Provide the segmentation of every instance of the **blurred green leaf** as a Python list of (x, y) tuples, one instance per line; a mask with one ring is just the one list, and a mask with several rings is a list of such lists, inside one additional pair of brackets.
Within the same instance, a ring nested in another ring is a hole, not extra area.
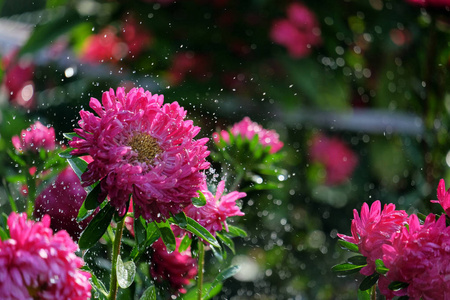
[(63, 14), (59, 14), (59, 16), (47, 23), (41, 25), (37, 25), (30, 37), (20, 51), (18, 56), (21, 56), (27, 53), (33, 53), (48, 45), (57, 40), (58, 37), (67, 32), (76, 26), (86, 21), (86, 17), (81, 17), (78, 12), (74, 9), (67, 9)]
[(157, 296), (155, 287), (156, 286), (152, 285), (146, 289), (143, 294), (139, 300), (157, 300)]
[(19, 165), (23, 167), (26, 167), (27, 165), (27, 163), (18, 155), (14, 152), (8, 149), (6, 150), (11, 159)]
[(231, 250), (234, 255), (235, 253), (235, 248), (234, 243), (230, 237), (229, 237), (225, 234), (223, 234), (216, 232), (216, 236)]
[(247, 235), (247, 233), (242, 229), (238, 227), (228, 224), (228, 235), (231, 235), (233, 237), (246, 237)]
[(358, 289), (357, 298), (359, 300), (371, 300), (371, 292), (370, 290), (366, 290), (362, 291), (363, 290)]
[(361, 255), (356, 255), (358, 256), (349, 257), (347, 261), (352, 264), (357, 265), (363, 265), (363, 266), (367, 265), (367, 261), (366, 257), (365, 257)]
[(221, 284), (221, 282), (234, 275), (239, 272), (240, 269), (239, 266), (231, 266), (227, 268), (219, 273), (212, 283), (210, 288), (206, 294), (205, 293), (205, 298), (209, 296), (211, 292), (215, 289), (217, 285)]
[(91, 282), (93, 283), (92, 287), (101, 293), (99, 300), (100, 299), (106, 299), (106, 298), (108, 295), (108, 293), (105, 286), (101, 280), (99, 280), (92, 270), (86, 265), (82, 266), (84, 267), (81, 267), (82, 270), (87, 271), (91, 274)]
[[(220, 292), (222, 288), (222, 284), (221, 283), (214, 285), (216, 286), (212, 289), (211, 290), (212, 284), (213, 283), (205, 283), (203, 284), (202, 293), (202, 300), (208, 300), (212, 298)], [(198, 291), (196, 287), (192, 287), (186, 294), (181, 294), (180, 296), (180, 300), (196, 300), (198, 299), (197, 295)], [(207, 296), (205, 295), (209, 292)]]
[(380, 275), (377, 273), (373, 273), (373, 274), (364, 278), (359, 287), (359, 290), (365, 291), (363, 290), (369, 290), (378, 280)]
[(123, 262), (120, 255), (118, 255), (117, 260), (117, 280), (120, 287), (124, 289), (128, 288), (134, 281), (135, 276), (136, 272), (136, 267), (133, 261), (128, 261), (124, 263)]
[(80, 239), (78, 243), (81, 250), (89, 249), (97, 243), (97, 242), (103, 235), (110, 224), (115, 210), (108, 202), (107, 205), (102, 209), (94, 217), (82, 233)]

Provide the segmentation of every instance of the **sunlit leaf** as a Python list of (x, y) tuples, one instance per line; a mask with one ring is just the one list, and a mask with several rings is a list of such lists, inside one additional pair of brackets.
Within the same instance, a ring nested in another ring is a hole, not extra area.
[(342, 264), (336, 265), (332, 267), (332, 271), (339, 273), (341, 275), (347, 275), (359, 272), (364, 266), (356, 265), (348, 263), (344, 263)]
[(358, 289), (357, 298), (359, 300), (371, 300), (371, 290), (367, 290), (361, 291), (363, 290)]
[(69, 164), (72, 168), (73, 170), (80, 179), (81, 181), (81, 175), (86, 171), (88, 164), (87, 162), (82, 159), (78, 157), (74, 157), (67, 159), (67, 160)]
[(247, 233), (242, 229), (238, 227), (228, 224), (228, 235), (230, 235), (234, 237), (246, 237), (247, 235)]
[(339, 243), (340, 247), (344, 249), (352, 252), (359, 253), (359, 250), (357, 245), (344, 240), (340, 240), (342, 239), (338, 240), (338, 245)]
[(124, 289), (128, 288), (134, 281), (135, 276), (136, 272), (136, 267), (133, 261), (128, 261), (124, 263), (123, 262), (120, 255), (117, 258), (117, 263), (116, 267), (117, 273), (117, 281), (120, 287)]
[(82, 250), (90, 248), (96, 244), (98, 240), (102, 237), (109, 225), (113, 216), (115, 209), (108, 203), (104, 208), (99, 211), (91, 221), (81, 235), (79, 242), (79, 246)]
[[(205, 283), (203, 284), (202, 293), (202, 300), (208, 300), (212, 298), (220, 292), (222, 288), (222, 284), (220, 283), (215, 285), (215, 287), (211, 290), (212, 283)], [(198, 298), (198, 291), (197, 287), (193, 287), (185, 294), (181, 294), (179, 299), (182, 300), (197, 300)], [(207, 297), (204, 295), (208, 293)]]
[(197, 191), (199, 195), (199, 197), (196, 197), (192, 198), (192, 204), (197, 207), (201, 207), (205, 205), (206, 205), (207, 201), (206, 198), (203, 193), (199, 190), (200, 191)]
[(215, 247), (220, 247), (215, 237), (206, 229), (194, 220), (193, 219), (188, 217), (187, 219), (188, 223), (186, 230), (196, 235), (200, 238), (205, 240), (209, 243)]
[(81, 138), (77, 133), (73, 132), (68, 132), (70, 133), (63, 133), (63, 136), (68, 139), (71, 140), (73, 140), (74, 137), (78, 137)]
[(68, 159), (73, 157), (74, 156), (70, 153), (75, 149), (71, 148), (67, 148), (69, 149), (66, 149), (60, 152), (58, 155), (62, 158)]
[(386, 267), (385, 267), (384, 263), (381, 259), (377, 259), (375, 262), (376, 268), (376, 272), (380, 274), (385, 274), (390, 270)]
[(187, 250), (191, 244), (192, 242), (192, 241), (189, 236), (189, 235), (186, 234), (183, 238), (179, 246), (178, 252), (179, 251), (181, 253)]
[(146, 289), (143, 294), (139, 300), (156, 300), (157, 298), (156, 290), (154, 285), (152, 285)]
[(235, 248), (233, 240), (225, 234), (223, 234), (216, 232), (216, 236), (231, 250), (234, 255), (235, 253)]

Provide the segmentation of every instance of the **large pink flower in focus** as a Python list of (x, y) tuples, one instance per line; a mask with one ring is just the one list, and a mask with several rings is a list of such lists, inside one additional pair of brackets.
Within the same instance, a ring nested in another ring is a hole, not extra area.
[(160, 221), (180, 212), (191, 203), (191, 198), (195, 197), (205, 179), (202, 170), (208, 169), (209, 163), (204, 159), (210, 154), (206, 147), (207, 138), (193, 140), (200, 130), (191, 120), (185, 120), (186, 111), (175, 102), (163, 105), (164, 95), (153, 94), (141, 88), (133, 89), (127, 94), (123, 88), (118, 88), (116, 93), (111, 89), (103, 94), (102, 103), (91, 97), (90, 106), (98, 116), (83, 109), (80, 113), (81, 119), (78, 123), (81, 128), (74, 129), (81, 138), (76, 137), (69, 143), (74, 149), (71, 154), (88, 154), (93, 158), (93, 162), (89, 163), (87, 170), (82, 176), (83, 186), (88, 186), (100, 180), (102, 192), (109, 195), (111, 204), (122, 215), (126, 214), (128, 202), (132, 194), (136, 216), (142, 215), (145, 219)]
[(407, 221), (408, 216), (406, 212), (402, 210), (395, 210), (395, 205), (391, 203), (392, 204), (385, 205), (381, 212), (381, 202), (378, 200), (371, 205), (370, 210), (367, 203), (364, 203), (359, 217), (358, 212), (355, 208), (351, 228), (352, 236), (347, 236), (340, 234), (337, 235), (342, 239), (357, 245), (360, 253), (367, 258), (367, 266), (361, 269), (361, 273), (365, 275), (371, 275), (375, 270), (375, 263), (376, 259), (381, 259), (383, 254), (381, 246), (389, 242), (390, 236), (394, 233), (401, 230), (403, 226)]
[(171, 253), (168, 253), (166, 247), (161, 239), (152, 244), (153, 252), (150, 264), (150, 269), (152, 277), (159, 282), (168, 282), (171, 288), (171, 292), (175, 295), (179, 293), (186, 293), (185, 287), (197, 274), (197, 260), (191, 257), (189, 249), (181, 253), (177, 251), (182, 240), (176, 237), (177, 249)]
[(354, 152), (349, 148), (340, 140), (336, 138), (329, 138), (323, 135), (317, 135), (312, 140), (309, 153), (313, 162), (318, 162), (324, 165), (326, 172), (326, 184), (331, 185), (336, 185), (342, 183), (351, 176), (358, 162), (358, 159)]
[(22, 152), (37, 152), (41, 149), (44, 149), (50, 151), (55, 149), (55, 132), (53, 127), (47, 127), (43, 125), (38, 121), (28, 127), (26, 130), (22, 130), (20, 136), (12, 136), (12, 142), (17, 151)]
[(41, 222), (28, 221), (26, 214), (20, 214), (12, 213), (8, 218), (7, 224), (9, 228), (10, 238), (4, 241), (0, 240), (0, 294), (2, 299), (46, 299), (51, 300), (55, 299), (84, 300), (89, 299), (91, 295), (91, 286), (89, 282), (90, 274), (79, 269), (84, 264), (81, 258), (77, 257), (74, 252), (79, 248), (64, 230), (53, 234), (49, 226), (50, 218), (45, 215)]
[(291, 56), (295, 58), (301, 58), (307, 56), (311, 51), (312, 46), (317, 46), (321, 44), (321, 41), (319, 25), (315, 16), (307, 7), (299, 3), (293, 3), (287, 7), (287, 19), (281, 19), (274, 21), (271, 28), (270, 37), (274, 42), (284, 46), (287, 48)]
[[(267, 130), (257, 123), (251, 121), (250, 117), (245, 117), (243, 120), (233, 125), (230, 131), (235, 136), (239, 135), (244, 138), (250, 140), (256, 135), (258, 135), (258, 139), (261, 144), (266, 147), (270, 147), (270, 153), (274, 153), (278, 151), (282, 148), (284, 144), (279, 139), (278, 133), (273, 130)], [(229, 134), (227, 130), (223, 130), (219, 133), (213, 133), (213, 140), (217, 143), (219, 143), (221, 137), (227, 144), (229, 141)]]
[[(395, 296), (407, 295), (411, 299), (422, 299), (426, 300), (441, 299), (450, 299), (450, 227), (446, 227), (446, 216), (442, 216), (435, 222), (435, 214), (429, 214), (422, 226), (416, 215), (411, 215), (408, 222), (410, 228), (404, 227), (399, 231), (393, 233), (389, 243), (382, 245), (383, 259), (384, 264), (389, 270), (385, 276), (380, 277), (379, 284), (380, 291), (390, 300)], [(408, 284), (407, 287), (398, 291), (392, 291), (387, 287), (393, 281), (400, 281)]]
[(228, 227), (226, 221), (227, 218), (234, 216), (243, 216), (244, 214), (236, 204), (236, 201), (246, 196), (246, 193), (234, 191), (224, 195), (225, 182), (221, 181), (217, 187), (216, 195), (214, 195), (210, 192), (205, 183), (201, 190), (206, 199), (206, 204), (200, 208), (192, 204), (187, 207), (184, 211), (187, 216), (197, 221), (201, 225), (207, 229), (211, 234), (215, 236), (215, 233), (222, 230), (224, 225), (226, 231), (228, 231)]
[(431, 202), (435, 203), (439, 203), (445, 211), (448, 216), (450, 216), (450, 189), (446, 190), (445, 186), (445, 182), (444, 179), (441, 179), (438, 186), (437, 193), (438, 200), (431, 200)]
[(39, 194), (35, 201), (34, 216), (39, 219), (45, 215), (49, 215), (51, 219), (51, 228), (55, 231), (66, 230), (76, 242), (79, 238), (81, 233), (88, 224), (92, 218), (91, 217), (79, 223), (76, 220), (80, 208), (85, 198), (87, 193), (81, 185), (80, 180), (71, 167), (66, 167), (57, 177), (54, 183), (51, 184)]

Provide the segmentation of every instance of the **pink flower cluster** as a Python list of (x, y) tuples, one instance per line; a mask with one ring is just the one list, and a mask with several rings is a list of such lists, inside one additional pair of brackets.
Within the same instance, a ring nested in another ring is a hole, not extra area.
[(384, 206), (383, 210), (381, 210), (381, 202), (378, 200), (371, 205), (370, 210), (367, 203), (364, 203), (361, 209), (361, 214), (359, 215), (356, 209), (353, 212), (354, 216), (351, 227), (352, 236), (338, 235), (343, 240), (356, 244), (361, 254), (367, 258), (367, 266), (362, 269), (361, 273), (365, 275), (371, 275), (375, 270), (375, 261), (382, 258), (382, 245), (389, 243), (389, 237), (394, 233), (401, 230), (401, 229), (407, 221), (408, 216), (406, 212), (402, 210), (395, 210), (395, 204), (389, 204)]
[(246, 196), (246, 193), (234, 191), (224, 195), (225, 181), (221, 181), (217, 187), (216, 195), (213, 195), (207, 188), (206, 184), (200, 189), (206, 198), (206, 204), (200, 208), (192, 204), (185, 208), (184, 213), (189, 217), (197, 221), (201, 225), (207, 229), (211, 234), (215, 236), (216, 232), (222, 230), (224, 225), (226, 232), (228, 229), (226, 219), (233, 216), (243, 216), (244, 214), (236, 204), (236, 201)]
[[(257, 123), (251, 121), (250, 117), (245, 117), (243, 120), (233, 125), (230, 131), (235, 136), (239, 135), (244, 138), (250, 140), (256, 135), (258, 135), (258, 139), (261, 144), (266, 147), (270, 147), (270, 153), (276, 153), (282, 148), (284, 144), (279, 139), (278, 133), (273, 130), (267, 130)], [(219, 133), (213, 133), (213, 140), (219, 145), (221, 137), (228, 144), (230, 139), (228, 131), (223, 130)]]
[(49, 215), (51, 219), (51, 228), (55, 231), (66, 230), (74, 240), (78, 240), (81, 233), (88, 224), (92, 217), (85, 220), (79, 223), (76, 220), (80, 208), (85, 198), (87, 193), (81, 185), (79, 178), (71, 168), (67, 166), (57, 177), (54, 183), (51, 184), (40, 193), (36, 199), (35, 202), (34, 216), (40, 220), (44, 215)]
[(88, 154), (93, 158), (93, 162), (89, 163), (87, 170), (82, 176), (83, 186), (88, 186), (100, 180), (102, 192), (109, 195), (111, 205), (122, 215), (126, 213), (129, 200), (132, 194), (136, 216), (142, 215), (145, 219), (160, 221), (180, 212), (191, 203), (191, 199), (196, 196), (205, 179), (202, 171), (210, 167), (205, 158), (210, 154), (206, 147), (207, 138), (197, 140), (193, 139), (201, 130), (190, 120), (185, 120), (186, 112), (177, 102), (163, 104), (164, 99), (163, 95), (152, 94), (142, 88), (134, 89), (127, 93), (123, 88), (118, 88), (116, 94), (113, 90), (103, 93), (102, 103), (91, 97), (90, 106), (98, 116), (90, 112), (81, 110), (79, 126), (75, 131), (81, 138), (76, 137), (69, 143), (74, 149), (71, 154)]
[(346, 146), (343, 142), (336, 138), (329, 138), (323, 135), (319, 134), (312, 139), (309, 153), (312, 161), (320, 163), (324, 165), (326, 172), (326, 177), (325, 182), (329, 185), (336, 185), (342, 183), (351, 176), (358, 162), (358, 159), (354, 152)]
[(129, 55), (132, 58), (137, 56), (147, 47), (151, 45), (152, 39), (150, 33), (145, 30), (132, 18), (124, 22), (122, 30), (119, 35), (115, 27), (111, 26), (106, 27), (97, 34), (89, 36), (85, 42), (84, 47), (81, 53), (81, 58), (83, 61), (95, 64), (106, 61), (117, 62)]
[(321, 44), (320, 30), (318, 22), (314, 14), (303, 4), (294, 2), (287, 7), (287, 18), (276, 20), (272, 25), (270, 36), (274, 42), (284, 46), (287, 48), (291, 56), (295, 58), (301, 58), (310, 54), (312, 46), (317, 46)]
[(186, 293), (185, 287), (197, 274), (197, 260), (191, 257), (189, 249), (181, 253), (177, 250), (182, 240), (176, 237), (177, 249), (171, 253), (168, 253), (166, 247), (161, 239), (158, 240), (152, 245), (153, 251), (150, 264), (150, 271), (153, 278), (159, 282), (168, 282), (171, 288), (171, 292), (175, 295), (179, 293)]
[(200, 54), (196, 54), (192, 52), (182, 52), (175, 55), (172, 60), (172, 64), (168, 72), (168, 80), (170, 84), (175, 85), (179, 85), (188, 75), (195, 78), (199, 80), (207, 80), (211, 76), (210, 67), (210, 63), (209, 58), (205, 56)]
[(7, 224), (9, 228), (10, 238), (6, 240), (0, 240), (0, 294), (3, 299), (56, 299), (85, 300), (91, 297), (91, 286), (89, 282), (90, 274), (79, 269), (83, 264), (82, 258), (77, 257), (74, 253), (78, 248), (65, 231), (61, 231), (54, 234), (49, 227), (50, 221), (49, 216), (44, 216), (41, 222), (28, 221), (26, 214), (20, 214), (12, 213), (8, 218)]
[(20, 136), (13, 136), (12, 141), (13, 145), (17, 151), (22, 152), (37, 152), (41, 149), (44, 149), (50, 151), (55, 149), (55, 132), (53, 127), (47, 127), (43, 125), (38, 121), (25, 130), (22, 130)]

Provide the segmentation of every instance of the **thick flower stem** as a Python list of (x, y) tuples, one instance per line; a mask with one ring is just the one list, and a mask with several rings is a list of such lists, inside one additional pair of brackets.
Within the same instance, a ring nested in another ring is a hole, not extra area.
[(197, 295), (197, 299), (200, 300), (202, 299), (203, 279), (203, 267), (204, 263), (205, 251), (203, 242), (200, 239), (198, 242), (198, 269), (197, 288), (198, 292)]
[(372, 287), (371, 296), (371, 300), (376, 300), (376, 289), (377, 285), (375, 283)]
[(108, 298), (110, 300), (115, 300), (117, 296), (118, 289), (117, 272), (117, 264), (118, 256), (120, 252), (121, 240), (124, 226), (125, 222), (125, 218), (122, 218), (122, 219), (117, 225), (115, 236), (113, 243), (113, 247), (112, 266), (110, 284), (110, 290)]
[(26, 176), (26, 180), (28, 192), (27, 197), (27, 204), (26, 211), (28, 218), (32, 218), (35, 203), (36, 193), (36, 184), (35, 177), (30, 174), (27, 168), (22, 171), (25, 172)]

